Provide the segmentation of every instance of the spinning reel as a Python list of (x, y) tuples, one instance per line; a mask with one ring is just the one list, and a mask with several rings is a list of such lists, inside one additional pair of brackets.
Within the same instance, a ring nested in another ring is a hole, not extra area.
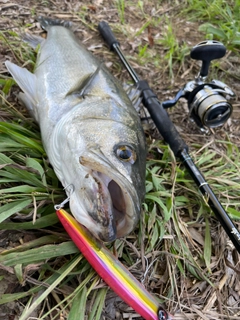
[(161, 104), (165, 109), (174, 106), (180, 98), (184, 98), (188, 101), (189, 115), (202, 130), (205, 130), (204, 127), (212, 128), (220, 126), (224, 124), (228, 120), (232, 113), (233, 109), (229, 101), (234, 95), (233, 91), (225, 84), (218, 80), (212, 80), (211, 82), (207, 82), (208, 69), (212, 60), (222, 58), (226, 52), (226, 48), (221, 42), (209, 40), (201, 42), (192, 48), (190, 55), (192, 59), (203, 61), (199, 75), (194, 80), (189, 82), (179, 91), (174, 99), (165, 101)]

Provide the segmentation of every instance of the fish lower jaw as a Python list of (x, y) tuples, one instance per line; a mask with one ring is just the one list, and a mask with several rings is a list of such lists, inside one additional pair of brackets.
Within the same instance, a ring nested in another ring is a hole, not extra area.
[(76, 220), (82, 224), (97, 238), (104, 242), (109, 242), (113, 241), (117, 238), (123, 237), (130, 233), (136, 224), (139, 216), (138, 212), (137, 212), (132, 198), (127, 189), (125, 189), (118, 184), (113, 178), (103, 173), (93, 170), (84, 177), (90, 182), (83, 187), (76, 188), (70, 197), (70, 208), (72, 213)]
[(100, 239), (107, 242), (115, 240), (117, 238), (126, 236), (132, 230), (135, 225), (134, 220), (136, 220), (135, 207), (128, 192), (116, 182), (113, 178), (108, 175), (94, 170), (93, 175), (95, 180), (98, 186), (97, 196), (98, 200), (98, 209), (95, 216), (95, 220), (97, 221), (101, 220), (102, 224), (102, 231)]

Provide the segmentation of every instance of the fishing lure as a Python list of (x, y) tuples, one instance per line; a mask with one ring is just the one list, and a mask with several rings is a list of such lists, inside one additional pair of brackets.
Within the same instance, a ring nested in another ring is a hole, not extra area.
[(158, 302), (156, 300), (138, 281), (124, 266), (104, 245), (104, 244), (95, 238), (93, 236), (84, 226), (80, 224), (68, 213), (63, 209), (63, 205), (69, 200), (67, 199), (62, 204), (55, 206), (56, 212), (59, 219), (67, 232), (75, 244), (91, 265), (100, 276), (112, 290), (116, 293), (130, 306), (146, 320), (169, 320), (173, 319), (171, 315), (159, 306)]

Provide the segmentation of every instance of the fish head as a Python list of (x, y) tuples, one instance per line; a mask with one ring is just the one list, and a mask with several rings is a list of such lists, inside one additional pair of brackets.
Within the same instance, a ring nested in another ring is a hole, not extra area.
[(141, 205), (145, 192), (145, 166), (144, 151), (137, 145), (129, 142), (129, 139), (124, 139), (123, 134), (117, 143), (113, 137), (108, 137), (108, 143), (101, 146), (97, 145), (88, 149), (89, 150), (79, 157), (79, 163), (81, 167), (81, 171), (86, 171), (79, 183), (75, 180), (73, 183), (75, 187), (75, 191), (70, 198), (70, 207), (72, 212), (76, 219), (87, 227), (96, 237), (105, 242), (113, 241), (117, 238), (123, 237), (130, 233), (136, 225), (139, 219), (141, 210)]
[(70, 185), (74, 185), (74, 190), (70, 195), (70, 208), (74, 217), (99, 239), (105, 242), (109, 242), (121, 237), (125, 236), (131, 232), (139, 220), (141, 210), (141, 206), (145, 193), (145, 170), (146, 156), (145, 137), (139, 120), (135, 118), (133, 126), (122, 122), (99, 119), (95, 123), (92, 119), (83, 121), (79, 118), (67, 123), (61, 133), (63, 137), (61, 141), (62, 154), (64, 155), (61, 160), (61, 173), (62, 177), (59, 177), (65, 186)]

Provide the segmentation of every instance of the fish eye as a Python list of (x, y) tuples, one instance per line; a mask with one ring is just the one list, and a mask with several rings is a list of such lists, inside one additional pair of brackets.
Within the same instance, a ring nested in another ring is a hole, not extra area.
[(118, 159), (124, 162), (128, 162), (132, 164), (134, 164), (136, 160), (136, 154), (134, 150), (130, 147), (126, 145), (121, 145), (123, 146), (118, 146), (115, 151), (116, 155), (117, 155)]

